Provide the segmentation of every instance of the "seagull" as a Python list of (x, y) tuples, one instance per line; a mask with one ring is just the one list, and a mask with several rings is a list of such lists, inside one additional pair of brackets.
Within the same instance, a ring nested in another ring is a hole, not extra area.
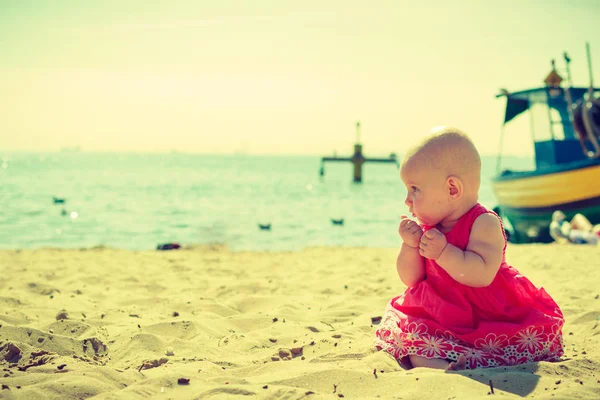
[(269, 230), (271, 229), (271, 225), (270, 223), (268, 224), (261, 224), (259, 223), (258, 225), (261, 230)]

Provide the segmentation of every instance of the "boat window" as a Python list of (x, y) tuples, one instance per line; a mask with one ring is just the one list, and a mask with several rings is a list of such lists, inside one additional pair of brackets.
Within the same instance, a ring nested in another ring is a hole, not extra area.
[(560, 114), (556, 109), (550, 108), (544, 104), (533, 104), (530, 108), (531, 127), (533, 138), (536, 142), (550, 140), (554, 137), (554, 140), (564, 140), (565, 138), (563, 126)]
[(532, 117), (528, 111), (517, 116), (509, 122), (504, 125), (504, 137), (502, 145), (502, 149), (499, 149), (503, 155), (514, 155), (524, 157), (529, 157), (534, 158), (534, 148), (532, 140), (532, 134), (531, 129)]

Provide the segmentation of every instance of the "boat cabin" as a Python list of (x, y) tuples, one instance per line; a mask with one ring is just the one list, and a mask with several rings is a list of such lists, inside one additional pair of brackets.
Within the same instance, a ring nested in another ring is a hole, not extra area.
[[(511, 93), (503, 93), (496, 96), (506, 96), (507, 100), (504, 125), (522, 113), (541, 105), (547, 108), (550, 138), (541, 140), (535, 137), (536, 122), (531, 120), (531, 125), (534, 147), (536, 169), (541, 169), (578, 161), (587, 160), (589, 157), (582, 147), (582, 142), (590, 151), (594, 149), (593, 143), (585, 136), (585, 130), (582, 134), (577, 130), (578, 124), (578, 119), (581, 119), (581, 108), (589, 89), (581, 87), (564, 88), (559, 86), (548, 86)], [(600, 93), (599, 89), (595, 89), (594, 93)], [(530, 115), (530, 119), (534, 119), (534, 115)]]

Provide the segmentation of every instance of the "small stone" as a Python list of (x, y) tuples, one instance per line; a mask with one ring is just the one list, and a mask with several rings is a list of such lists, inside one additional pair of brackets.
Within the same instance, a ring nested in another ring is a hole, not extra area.
[(59, 370), (63, 370), (66, 366), (68, 364), (60, 364), (62, 365), (58, 365), (57, 368)]
[(269, 341), (273, 343), (276, 343), (277, 341), (277, 339), (275, 338), (269, 338)]
[(167, 347), (166, 351), (165, 352), (166, 355), (169, 356), (174, 356), (174, 351), (172, 347)]
[(280, 349), (279, 352), (279, 357), (282, 358), (290, 357), (290, 351), (286, 349)]
[(178, 378), (177, 384), (178, 383), (180, 385), (188, 385), (190, 381), (190, 378)]

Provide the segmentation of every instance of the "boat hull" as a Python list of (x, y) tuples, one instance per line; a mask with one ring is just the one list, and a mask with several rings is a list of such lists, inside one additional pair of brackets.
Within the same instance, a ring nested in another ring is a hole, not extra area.
[(594, 224), (600, 223), (600, 160), (586, 160), (567, 165), (528, 172), (506, 172), (493, 179), (492, 186), (498, 202), (497, 210), (503, 220), (511, 242), (517, 243), (540, 242), (549, 242), (553, 240), (548, 232), (553, 212), (557, 210), (563, 211), (569, 219), (579, 212), (584, 215)]

